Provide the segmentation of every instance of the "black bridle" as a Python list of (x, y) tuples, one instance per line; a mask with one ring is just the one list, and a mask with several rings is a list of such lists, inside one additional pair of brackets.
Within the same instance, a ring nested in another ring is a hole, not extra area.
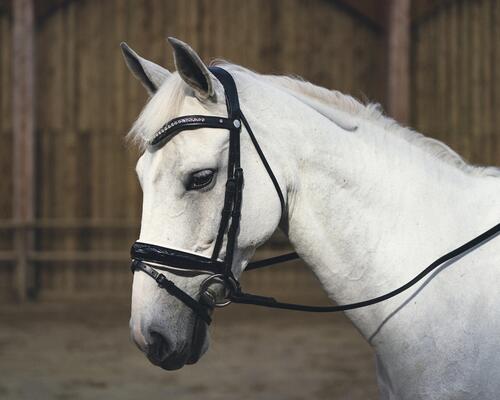
[[(178, 250), (140, 242), (134, 243), (131, 250), (132, 264), (132, 271), (142, 271), (154, 279), (160, 287), (192, 309), (207, 324), (211, 323), (210, 311), (216, 306), (223, 306), (231, 302), (310, 312), (339, 312), (367, 306), (386, 300), (408, 289), (442, 264), (462, 254), (496, 235), (500, 230), (499, 224), (456, 249), (439, 258), (413, 279), (404, 285), (390, 292), (378, 297), (356, 303), (334, 306), (312, 306), (278, 302), (273, 298), (244, 293), (232, 271), (234, 251), (240, 222), (243, 190), (243, 170), (240, 164), (240, 135), (243, 124), (276, 190), (281, 206), (283, 216), (286, 210), (285, 199), (278, 182), (244, 115), (240, 108), (236, 85), (231, 75), (225, 70), (219, 67), (211, 67), (210, 71), (221, 83), (225, 91), (227, 117), (221, 117), (201, 115), (192, 115), (176, 118), (164, 125), (150, 142), (150, 146), (157, 148), (163, 145), (167, 139), (182, 131), (206, 128), (224, 129), (229, 131), (229, 144), (227, 178), (220, 223), (211, 258)], [(156, 270), (161, 270), (177, 273), (188, 271), (209, 274), (200, 287), (199, 300), (193, 298)], [(251, 270), (299, 258), (295, 252), (284, 255), (249, 263), (245, 270)], [(220, 282), (225, 287), (226, 297), (224, 302), (217, 302), (216, 296), (209, 289), (214, 282)], [(225, 255), (222, 261), (219, 257), (224, 241), (226, 237)]]

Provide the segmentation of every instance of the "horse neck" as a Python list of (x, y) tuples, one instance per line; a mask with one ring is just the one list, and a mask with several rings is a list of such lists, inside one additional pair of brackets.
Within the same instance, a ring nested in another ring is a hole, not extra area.
[[(424, 149), (372, 122), (359, 121), (357, 132), (348, 132), (308, 110), (295, 110), (297, 129), (287, 130), (287, 140), (281, 145), (287, 147), (286, 168), (290, 172), (287, 176), (289, 214), (287, 229), (289, 239), (301, 257), (313, 270), (332, 299), (343, 304), (362, 300), (380, 295), (405, 283), (436, 258), (489, 227), (489, 222), (478, 227), (476, 222), (465, 216), (464, 210), (483, 206), (477, 202), (478, 178), (466, 173), (455, 165), (441, 160)], [(349, 316), (365, 336), (369, 336), (387, 313), (385, 307), (391, 303), (387, 302), (372, 307), (349, 312)], [(307, 121), (306, 130), (303, 121)]]

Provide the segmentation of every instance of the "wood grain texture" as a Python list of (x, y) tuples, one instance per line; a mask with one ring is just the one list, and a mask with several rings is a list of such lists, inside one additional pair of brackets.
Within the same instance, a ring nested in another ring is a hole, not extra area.
[[(34, 174), (35, 150), (35, 97), (34, 82), (35, 78), (34, 69), (34, 4), (32, 0), (19, 0), (14, 3), (12, 13), (12, 54), (10, 58), (12, 73), (12, 123), (13, 145), (12, 149), (13, 179), (12, 193), (13, 205), (13, 217), (18, 220), (29, 223), (35, 218), (35, 178)], [(33, 270), (26, 255), (33, 245), (33, 236), (30, 228), (24, 228), (15, 230), (14, 241), (14, 247), (16, 254), (15, 278), (16, 296), (19, 301), (27, 300), (32, 284)]]
[[(2, 144), (0, 147), (0, 168), (4, 175), (0, 181), (0, 218), (4, 220), (12, 218), (13, 214), (12, 189), (13, 178), (12, 163), (12, 149), (13, 143), (12, 118), (11, 86), (12, 82), (11, 73), (12, 35), (11, 14), (6, 12), (0, 13), (0, 136)], [(14, 296), (13, 285), (13, 262), (3, 261), (0, 265), (0, 301)], [(0, 230), (0, 248), (2, 252), (12, 252), (13, 247), (12, 230)]]
[(498, 165), (500, 160), (499, 138), (500, 132), (496, 128), (500, 122), (500, 99), (498, 92), (500, 85), (500, 74), (497, 67), (500, 60), (500, 10), (498, 2), (491, 0), (461, 0), (450, 2), (445, 2), (429, 16), (422, 20), (414, 27), (412, 51), (412, 87), (416, 89), (412, 96), (412, 125), (423, 133), (441, 140), (448, 144), (468, 160), (474, 163)]
[(388, 17), (387, 42), (387, 56), (388, 60), (387, 79), (387, 105), (389, 115), (401, 123), (406, 125), (409, 121), (410, 109), (410, 64), (410, 0), (393, 0), (389, 2)]

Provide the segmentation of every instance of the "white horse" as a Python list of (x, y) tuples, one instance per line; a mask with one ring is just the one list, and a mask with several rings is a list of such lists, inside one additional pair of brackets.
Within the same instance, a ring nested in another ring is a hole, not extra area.
[[(242, 166), (245, 172), (242, 215), (233, 270), (238, 277), (257, 248), (280, 226), (300, 256), (316, 274), (331, 299), (341, 304), (367, 299), (389, 291), (408, 281), (434, 260), (500, 222), (500, 169), (470, 166), (446, 145), (402, 127), (382, 114), (376, 105), (363, 105), (351, 97), (292, 78), (260, 75), (236, 65), (222, 64), (236, 80), (242, 108), (285, 194), (287, 211), (283, 218), (277, 194), (245, 130), (241, 137)], [(383, 303), (345, 313), (375, 350), (381, 398), (388, 399), (498, 399), (500, 395), (500, 241), (497, 237), (445, 266), (411, 290)], [(224, 191), (229, 135), (223, 130), (205, 129), (181, 132), (158, 151), (152, 152), (145, 143), (170, 118), (190, 114), (225, 115), (224, 91), (197, 54), (186, 44), (171, 38), (177, 72), (171, 72), (139, 56), (124, 44), (123, 49), (128, 66), (150, 93), (151, 98), (129, 133), (145, 149), (136, 166), (144, 195), (140, 241), (178, 248), (210, 257), (218, 227)], [(183, 303), (162, 291), (148, 275), (137, 272), (134, 277), (130, 326), (133, 340), (155, 365), (172, 370), (197, 361), (208, 348), (207, 329)], [(196, 298), (203, 276), (185, 277), (167, 274), (181, 288)]]

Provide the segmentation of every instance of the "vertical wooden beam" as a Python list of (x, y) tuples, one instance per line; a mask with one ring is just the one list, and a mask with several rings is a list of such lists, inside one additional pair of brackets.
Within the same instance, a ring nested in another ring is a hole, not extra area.
[(13, 151), (13, 218), (21, 223), (21, 228), (16, 231), (15, 238), (15, 251), (17, 255), (17, 261), (15, 275), (15, 282), (18, 299), (23, 302), (28, 297), (30, 273), (28, 255), (33, 243), (31, 226), (34, 216), (34, 125), (35, 120), (34, 95), (34, 0), (15, 0), (13, 5), (12, 88)]
[(409, 123), (410, 103), (410, 88), (409, 84), (410, 64), (410, 12), (411, 0), (391, 0), (389, 4), (388, 15), (387, 48), (388, 63), (387, 74), (387, 94), (388, 110), (389, 114), (399, 122), (405, 124)]

